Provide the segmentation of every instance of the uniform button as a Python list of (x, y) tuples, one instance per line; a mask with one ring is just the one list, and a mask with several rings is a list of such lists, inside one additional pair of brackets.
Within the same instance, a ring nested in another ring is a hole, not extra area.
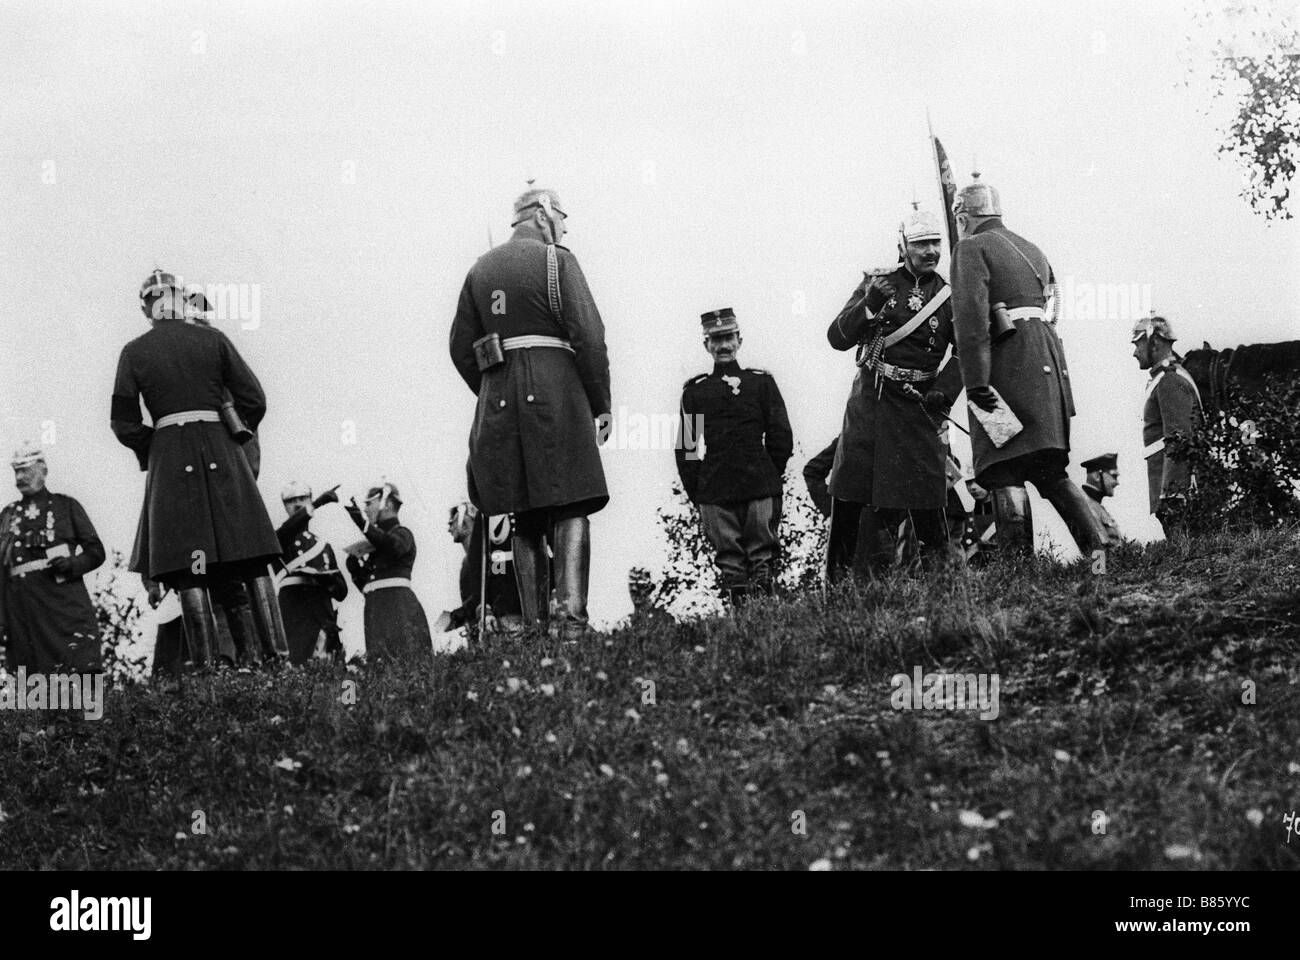
[(187, 472), (193, 472), (193, 466), (191, 465), (186, 465), (185, 470)]
[(1048, 365), (1044, 365), (1043, 370), (1044, 373), (1050, 373), (1052, 368)]
[(209, 469), (211, 470), (215, 470), (217, 469), (217, 465), (214, 461), (209, 464)]
[(504, 407), (506, 406), (506, 402), (503, 398), (499, 403), (500, 407)]
[(534, 395), (531, 394), (527, 396), (527, 401), (529, 402), (533, 402), (534, 400)]

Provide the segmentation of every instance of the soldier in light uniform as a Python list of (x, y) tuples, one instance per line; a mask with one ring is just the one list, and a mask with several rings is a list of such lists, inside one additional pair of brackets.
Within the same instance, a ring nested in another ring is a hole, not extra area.
[(11, 671), (21, 666), (34, 673), (100, 671), (102, 664), (100, 632), (95, 611), (82, 577), (104, 563), (105, 550), (83, 507), (72, 497), (51, 492), (46, 486), (47, 466), (41, 448), (26, 442), (15, 452), (11, 462), (21, 498), (0, 511), (0, 640), (6, 641), (7, 665)]
[(1133, 354), (1141, 369), (1150, 371), (1143, 416), (1143, 442), (1147, 468), (1150, 512), (1156, 516), (1167, 535), (1184, 527), (1186, 520), (1186, 495), (1194, 480), (1187, 462), (1166, 457), (1164, 451), (1166, 440), (1173, 436), (1190, 437), (1202, 421), (1203, 415), (1199, 389), (1172, 349), (1176, 336), (1166, 318), (1154, 316), (1137, 322), (1132, 331)]
[(864, 277), (826, 333), (835, 350), (858, 349), (858, 370), (846, 408), (829, 488), (833, 501), (828, 552), (828, 579), (834, 584), (851, 568), (863, 574), (878, 572), (893, 561), (898, 530), (908, 515), (927, 556), (945, 556), (949, 550), (944, 511), (947, 495), (945, 449), (939, 425), (961, 390), (960, 370), (954, 358), (942, 363), (953, 338), (951, 291), (935, 269), (939, 261), (942, 235), (939, 218), (931, 212), (916, 210), (899, 225), (899, 264), (890, 274)]
[[(576, 637), (586, 631), (591, 542), (589, 516), (606, 506), (609, 498), (598, 447), (597, 420), (610, 414), (610, 379), (603, 324), (576, 257), (559, 243), (566, 231), (566, 214), (554, 190), (528, 189), (514, 204), (514, 235), (477, 260), (464, 281), (448, 346), (454, 365), (478, 399), (470, 440), (468, 475), (471, 502), (487, 516), (514, 514), (512, 556), (524, 618), (529, 627), (553, 628), (562, 637)], [(548, 538), (554, 555), (556, 591), (555, 624), (550, 623), (551, 574)]]
[(1024, 425), (1022, 431), (998, 448), (973, 414), (970, 421), (975, 477), (980, 486), (993, 492), (998, 540), (1005, 551), (1032, 554), (1033, 541), (1027, 518), (1024, 484), (1030, 481), (1063, 519), (1084, 556), (1105, 547), (1106, 535), (1083, 492), (1068, 478), (1069, 426), (1075, 412), (1063, 348), (1045, 306), (1055, 283), (1052, 269), (1040, 248), (1004, 227), (997, 190), (978, 180), (960, 191), (953, 206), (961, 238), (955, 249), (952, 275), (954, 320), (964, 383), (969, 401), (985, 411), (996, 411), (999, 396)]
[(757, 368), (742, 368), (735, 358), (743, 341), (733, 309), (726, 308), (701, 315), (705, 349), (714, 359), (714, 371), (693, 378), (684, 385), (681, 402), (682, 434), (675, 451), (676, 464), (685, 494), (698, 507), (704, 534), (716, 552), (719, 591), (734, 605), (752, 594), (773, 594), (781, 507), (783, 472), (793, 450), (793, 438), (784, 402), (772, 374)]
[(276, 531), (283, 552), (280, 558), (279, 601), (286, 632), (290, 662), (300, 664), (314, 657), (341, 660), (343, 652), (334, 604), (343, 601), (347, 593), (347, 584), (330, 544), (316, 537), (308, 526), (315, 509), (338, 500), (335, 487), (313, 500), (311, 487), (292, 481), (282, 489), (281, 496), (288, 517)]
[[(216, 329), (185, 322), (192, 314), (190, 298), (171, 275), (155, 270), (140, 290), (141, 305), (153, 328), (124, 347), (120, 355), (112, 398), (111, 427), (120, 442), (134, 451), (142, 470), (148, 470), (145, 495), (130, 568), (179, 592), (188, 647), (195, 662), (204, 666), (212, 661), (219, 643), (208, 587), (239, 579), (246, 586), (262, 648), (288, 654), (280, 611), (268, 567), (280, 554), (279, 544), (239, 440), (221, 417), (224, 404), (254, 430), (266, 414), (266, 399), (259, 382), (227, 337)], [(154, 422), (146, 425), (141, 410), (141, 399)]]
[(1109, 546), (1115, 546), (1121, 543), (1123, 539), (1114, 520), (1102, 503), (1103, 499), (1113, 496), (1118, 483), (1117, 453), (1107, 453), (1081, 463), (1081, 467), (1086, 471), (1086, 478), (1082, 488), (1089, 499), (1097, 518), (1106, 531)]
[(417, 660), (432, 653), (432, 640), (425, 612), (411, 587), (411, 575), (417, 551), (413, 533), (400, 523), (398, 516), (402, 502), (397, 488), (386, 482), (368, 490), (363, 509), (353, 500), (345, 509), (365, 538), (366, 546), (360, 551), (350, 551), (346, 564), (353, 581), (365, 596), (364, 623), (367, 659), (398, 658)]

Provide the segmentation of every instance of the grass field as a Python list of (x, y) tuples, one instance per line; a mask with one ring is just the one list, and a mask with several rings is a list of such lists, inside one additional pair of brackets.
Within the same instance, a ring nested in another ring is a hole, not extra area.
[[(1113, 550), (1106, 575), (1040, 562), (890, 581), (857, 592), (756, 603), (735, 617), (673, 627), (646, 621), (572, 645), (476, 648), (417, 668), (323, 666), (264, 675), (229, 673), (191, 681), (182, 696), (136, 686), (112, 691), (100, 722), (9, 711), (0, 715), (0, 751), (7, 759), (0, 795), (0, 864), (7, 868), (550, 868), (1005, 869), (1009, 868), (1276, 869), (1300, 865), (1300, 836), (1288, 844), (1283, 819), (1300, 795), (1300, 540), (1293, 529)], [(999, 715), (984, 721), (971, 710), (895, 710), (889, 677), (918, 668), (999, 675)]]

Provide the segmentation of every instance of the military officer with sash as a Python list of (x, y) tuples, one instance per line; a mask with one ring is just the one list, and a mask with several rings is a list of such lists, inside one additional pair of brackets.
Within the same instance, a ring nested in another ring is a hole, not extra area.
[(308, 525), (315, 510), (329, 503), (339, 502), (335, 487), (314, 500), (310, 486), (291, 481), (281, 490), (281, 499), (288, 517), (276, 531), (281, 548), (278, 597), (286, 632), (290, 662), (300, 664), (314, 657), (340, 659), (343, 652), (334, 604), (343, 601), (347, 593), (347, 583), (337, 563), (331, 545), (314, 534)]
[(831, 347), (844, 352), (857, 347), (857, 372), (847, 405), (829, 484), (832, 506), (827, 575), (833, 584), (851, 569), (864, 573), (878, 572), (893, 561), (898, 530), (908, 515), (926, 556), (946, 556), (949, 538), (943, 514), (947, 497), (945, 447), (941, 434), (942, 419), (961, 390), (960, 369), (953, 359), (943, 360), (954, 339), (949, 286), (937, 272), (942, 236), (939, 218), (929, 211), (915, 210), (900, 224), (898, 239), (900, 262), (892, 271), (865, 276), (826, 331)]
[(1141, 369), (1150, 371), (1143, 416), (1143, 444), (1147, 468), (1150, 512), (1156, 516), (1167, 535), (1186, 526), (1186, 494), (1194, 481), (1188, 463), (1165, 456), (1165, 441), (1173, 436), (1190, 437), (1202, 421), (1203, 415), (1199, 389), (1173, 350), (1175, 336), (1168, 321), (1164, 317), (1153, 316), (1137, 321), (1132, 332), (1133, 354)]
[(1102, 504), (1103, 499), (1113, 496), (1118, 483), (1117, 453), (1106, 453), (1081, 463), (1081, 467), (1086, 471), (1086, 478), (1082, 488), (1092, 504), (1093, 510), (1106, 532), (1109, 546), (1119, 545), (1123, 539), (1113, 518)]
[(100, 633), (96, 613), (82, 578), (102, 564), (106, 553), (91, 521), (77, 499), (51, 492), (46, 485), (47, 465), (41, 448), (26, 442), (14, 453), (11, 463), (21, 498), (0, 511), (0, 639), (6, 640), (7, 666), (11, 671), (21, 666), (34, 673), (99, 671), (102, 664)]
[(793, 450), (793, 438), (784, 402), (774, 377), (765, 370), (741, 367), (735, 359), (743, 341), (734, 311), (726, 307), (701, 315), (705, 348), (715, 361), (712, 372), (695, 377), (684, 385), (681, 401), (682, 432), (675, 450), (676, 464), (685, 494), (698, 507), (704, 534), (716, 552), (719, 591), (734, 605), (754, 594), (773, 594), (781, 507), (783, 472)]
[(1004, 226), (998, 191), (977, 179), (958, 193), (953, 208), (961, 238), (954, 251), (952, 276), (954, 321), (964, 384), (970, 403), (986, 413), (1003, 416), (998, 407), (1007, 406), (1023, 428), (998, 447), (973, 412), (970, 422), (975, 480), (993, 493), (998, 542), (1008, 552), (1033, 553), (1033, 538), (1027, 519), (1025, 481), (1031, 482), (1065, 522), (1081, 552), (1086, 556), (1106, 545), (1106, 535), (1083, 492), (1067, 477), (1070, 420), (1075, 411), (1063, 347), (1045, 307), (1055, 284), (1052, 268), (1040, 249)]
[[(605, 507), (609, 498), (598, 447), (597, 421), (610, 415), (610, 379), (603, 323), (576, 257), (562, 245), (567, 216), (555, 191), (531, 188), (514, 202), (513, 236), (478, 259), (464, 282), (450, 336), (450, 355), (458, 371), (478, 399), (469, 445), (468, 481), (471, 502), (486, 516), (514, 515), (512, 555), (524, 619), (529, 628), (551, 629), (567, 639), (587, 631), (587, 601), (591, 548), (589, 516)], [(551, 624), (551, 552), (555, 560), (555, 624)]]

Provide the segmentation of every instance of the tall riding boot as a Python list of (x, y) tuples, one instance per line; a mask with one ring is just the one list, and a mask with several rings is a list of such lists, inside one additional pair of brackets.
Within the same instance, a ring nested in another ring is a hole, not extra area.
[(277, 658), (288, 659), (289, 653), (285, 629), (275, 587), (269, 575), (263, 575), (246, 581), (253, 618), (264, 652), (270, 650)]
[(1108, 541), (1104, 527), (1093, 510), (1086, 494), (1068, 478), (1062, 477), (1038, 488), (1043, 497), (1050, 503), (1065, 522), (1081, 553), (1090, 558), (1094, 550), (1105, 549)]
[(997, 543), (999, 555), (1032, 557), (1034, 553), (1034, 539), (1029, 501), (1026, 488), (1022, 486), (995, 487), (993, 493)]
[(239, 659), (240, 665), (255, 668), (261, 665), (266, 654), (263, 650), (260, 636), (255, 623), (250, 605), (243, 605), (236, 611), (241, 629), (237, 644), (239, 651)]
[(554, 527), (554, 548), (555, 552), (557, 617), (562, 639), (575, 639), (585, 633), (588, 625), (587, 602), (589, 586), (591, 545), (589, 517), (581, 516), (557, 521)]
[(550, 590), (550, 567), (545, 535), (540, 533), (526, 535), (516, 532), (512, 539), (513, 564), (525, 629), (539, 629), (545, 633), (549, 624)]
[(214, 616), (217, 645), (216, 650), (218, 663), (224, 661), (233, 667), (237, 661), (237, 642), (233, 639), (235, 631), (229, 620), (228, 611), (218, 602), (213, 601), (212, 606)]
[(867, 505), (862, 510), (857, 537), (857, 544), (854, 559), (854, 571), (864, 578), (881, 576), (892, 564), (895, 557), (895, 532), (899, 523), (890, 511), (890, 516), (884, 516), (881, 511)]
[(179, 591), (186, 642), (188, 650), (185, 660), (201, 668), (210, 666), (217, 641), (213, 611), (206, 587), (191, 587)]

